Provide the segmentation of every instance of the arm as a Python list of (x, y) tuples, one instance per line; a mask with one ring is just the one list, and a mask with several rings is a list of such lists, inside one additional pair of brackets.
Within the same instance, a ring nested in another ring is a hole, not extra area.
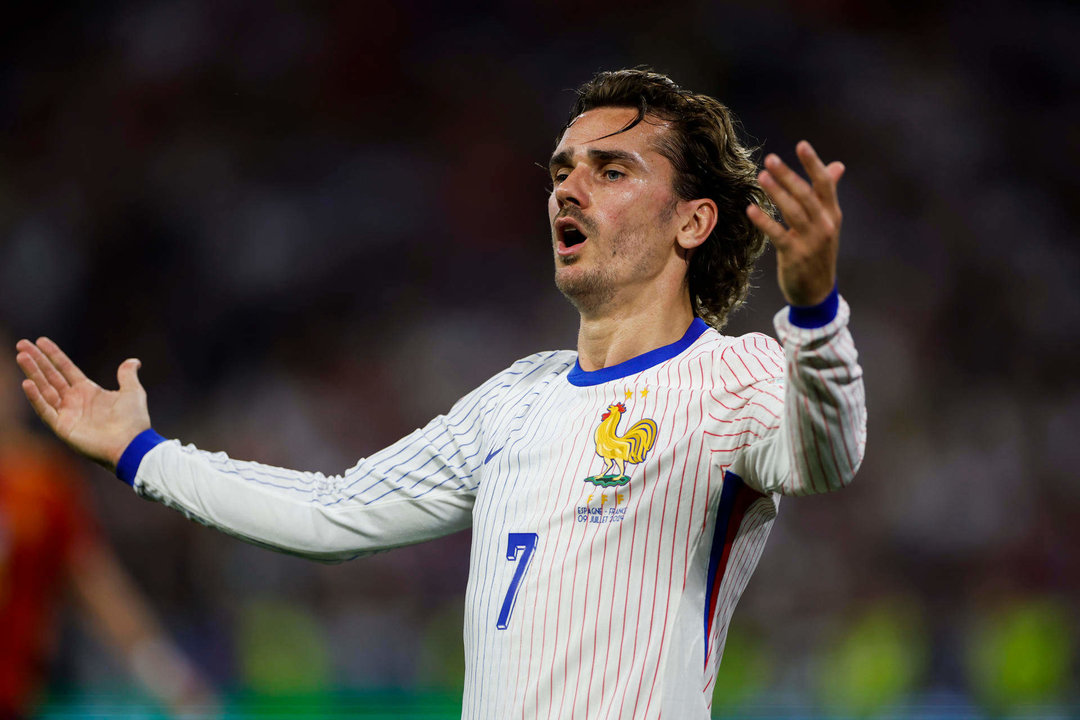
[(755, 382), (739, 392), (746, 401), (739, 411), (736, 428), (753, 440), (736, 455), (730, 469), (758, 491), (800, 495), (838, 490), (851, 482), (862, 460), (866, 439), (865, 396), (857, 353), (847, 326), (850, 308), (835, 292), (822, 305), (812, 308), (788, 308), (779, 312), (773, 320), (784, 348), (782, 357), (777, 353), (764, 363), (779, 370), (783, 365), (783, 375)]
[(119, 391), (106, 391), (89, 380), (54, 343), (44, 338), (35, 343), (19, 341), (17, 361), (27, 377), (22, 386), (35, 410), (55, 433), (74, 449), (116, 472), (140, 493), (175, 508), (198, 521), (262, 545), (323, 560), (337, 560), (437, 537), (469, 526), (474, 495), (478, 482), (474, 477), (481, 465), (482, 415), (505, 383), (504, 374), (497, 375), (426, 426), (338, 476), (300, 472), (230, 459), (222, 453), (209, 453), (165, 439), (151, 431), (145, 393), (137, 378), (138, 360), (127, 360), (118, 369)]
[(769, 429), (739, 454), (731, 469), (759, 489), (797, 495), (842, 488), (852, 480), (862, 460), (866, 439), (865, 393), (856, 351), (847, 327), (849, 308), (836, 293), (836, 262), (842, 217), (836, 187), (845, 169), (841, 162), (825, 165), (807, 141), (797, 144), (797, 154), (811, 181), (806, 181), (773, 154), (767, 156), (759, 179), (788, 224), (786, 228), (755, 205), (747, 208), (748, 217), (772, 242), (777, 251), (778, 282), (791, 307), (775, 316), (775, 325), (784, 349), (785, 380), (782, 397), (776, 380), (757, 383), (749, 389), (754, 401), (747, 404), (744, 422)]
[(211, 453), (159, 437), (151, 431), (139, 436), (119, 463), (118, 474), (142, 495), (171, 506), (192, 519), (258, 545), (314, 559), (333, 562), (430, 539), (470, 527), (481, 454), (482, 433), (479, 418), (484, 398), (479, 389), (455, 405), (448, 415), (435, 418), (429, 424), (338, 475), (296, 471), (233, 459), (222, 453)]

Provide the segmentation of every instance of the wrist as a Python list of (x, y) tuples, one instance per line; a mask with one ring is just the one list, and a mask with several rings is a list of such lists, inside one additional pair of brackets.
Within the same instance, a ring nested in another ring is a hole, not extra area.
[(115, 473), (119, 479), (134, 487), (134, 481), (144, 455), (166, 439), (151, 428), (147, 428), (135, 436), (128, 444), (115, 463)]
[(838, 289), (835, 285), (830, 293), (820, 302), (812, 305), (789, 305), (788, 320), (795, 326), (810, 329), (818, 328), (828, 324), (836, 317), (839, 307), (839, 298)]

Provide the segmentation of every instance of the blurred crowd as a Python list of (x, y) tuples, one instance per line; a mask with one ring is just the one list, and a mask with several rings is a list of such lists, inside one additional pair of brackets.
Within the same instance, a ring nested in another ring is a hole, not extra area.
[[(156, 430), (245, 459), (336, 473), (423, 423), (513, 360), (541, 349), (574, 347), (577, 317), (553, 287), (544, 166), (578, 85), (597, 70), (647, 64), (732, 106), (752, 141), (791, 160), (801, 137), (845, 165), (840, 287), (850, 303), (869, 396), (869, 446), (859, 480), (841, 495), (789, 500), (734, 621), (717, 708), (789, 697), (869, 714), (888, 703), (936, 702), (1000, 713), (1025, 704), (1066, 706), (1080, 687), (1080, 377), (1080, 249), (1073, 224), (1080, 156), (1080, 10), (1065, 2), (914, 2), (877, 7), (848, 0), (616, 2), (291, 2), (161, 1), (19, 5), (0, 28), (0, 321), (13, 336), (50, 335), (104, 385), (125, 357), (140, 357)], [(467, 568), (468, 533), (334, 567), (313, 564), (243, 545), (139, 498), (99, 469), (83, 464), (99, 526), (178, 644), (215, 686), (271, 693), (340, 688), (450, 688), (460, 685), (462, 599)], [(125, 676), (89, 635), (70, 625), (52, 669), (57, 687), (111, 687)], [(766, 255), (749, 305), (734, 317), (726, 332), (768, 331), (781, 299)]]

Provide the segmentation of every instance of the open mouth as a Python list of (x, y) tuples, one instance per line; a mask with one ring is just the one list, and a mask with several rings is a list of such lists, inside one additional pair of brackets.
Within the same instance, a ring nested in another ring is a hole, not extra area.
[(581, 229), (579, 221), (570, 217), (560, 217), (554, 225), (558, 242), (556, 250), (560, 256), (568, 257), (577, 253), (580, 247), (587, 241), (588, 237)]
[(581, 231), (576, 228), (571, 226), (566, 226), (561, 233), (561, 239), (564, 246), (570, 248), (583, 243), (587, 238)]

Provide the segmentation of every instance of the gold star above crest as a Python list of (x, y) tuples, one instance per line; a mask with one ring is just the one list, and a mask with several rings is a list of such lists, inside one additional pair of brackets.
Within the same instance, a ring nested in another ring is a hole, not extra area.
[(631, 390), (626, 390), (625, 393), (625, 399), (629, 399), (633, 397), (635, 391)]
[(643, 398), (647, 397), (647, 396), (649, 392), (647, 388), (643, 389), (641, 392), (642, 399)]

